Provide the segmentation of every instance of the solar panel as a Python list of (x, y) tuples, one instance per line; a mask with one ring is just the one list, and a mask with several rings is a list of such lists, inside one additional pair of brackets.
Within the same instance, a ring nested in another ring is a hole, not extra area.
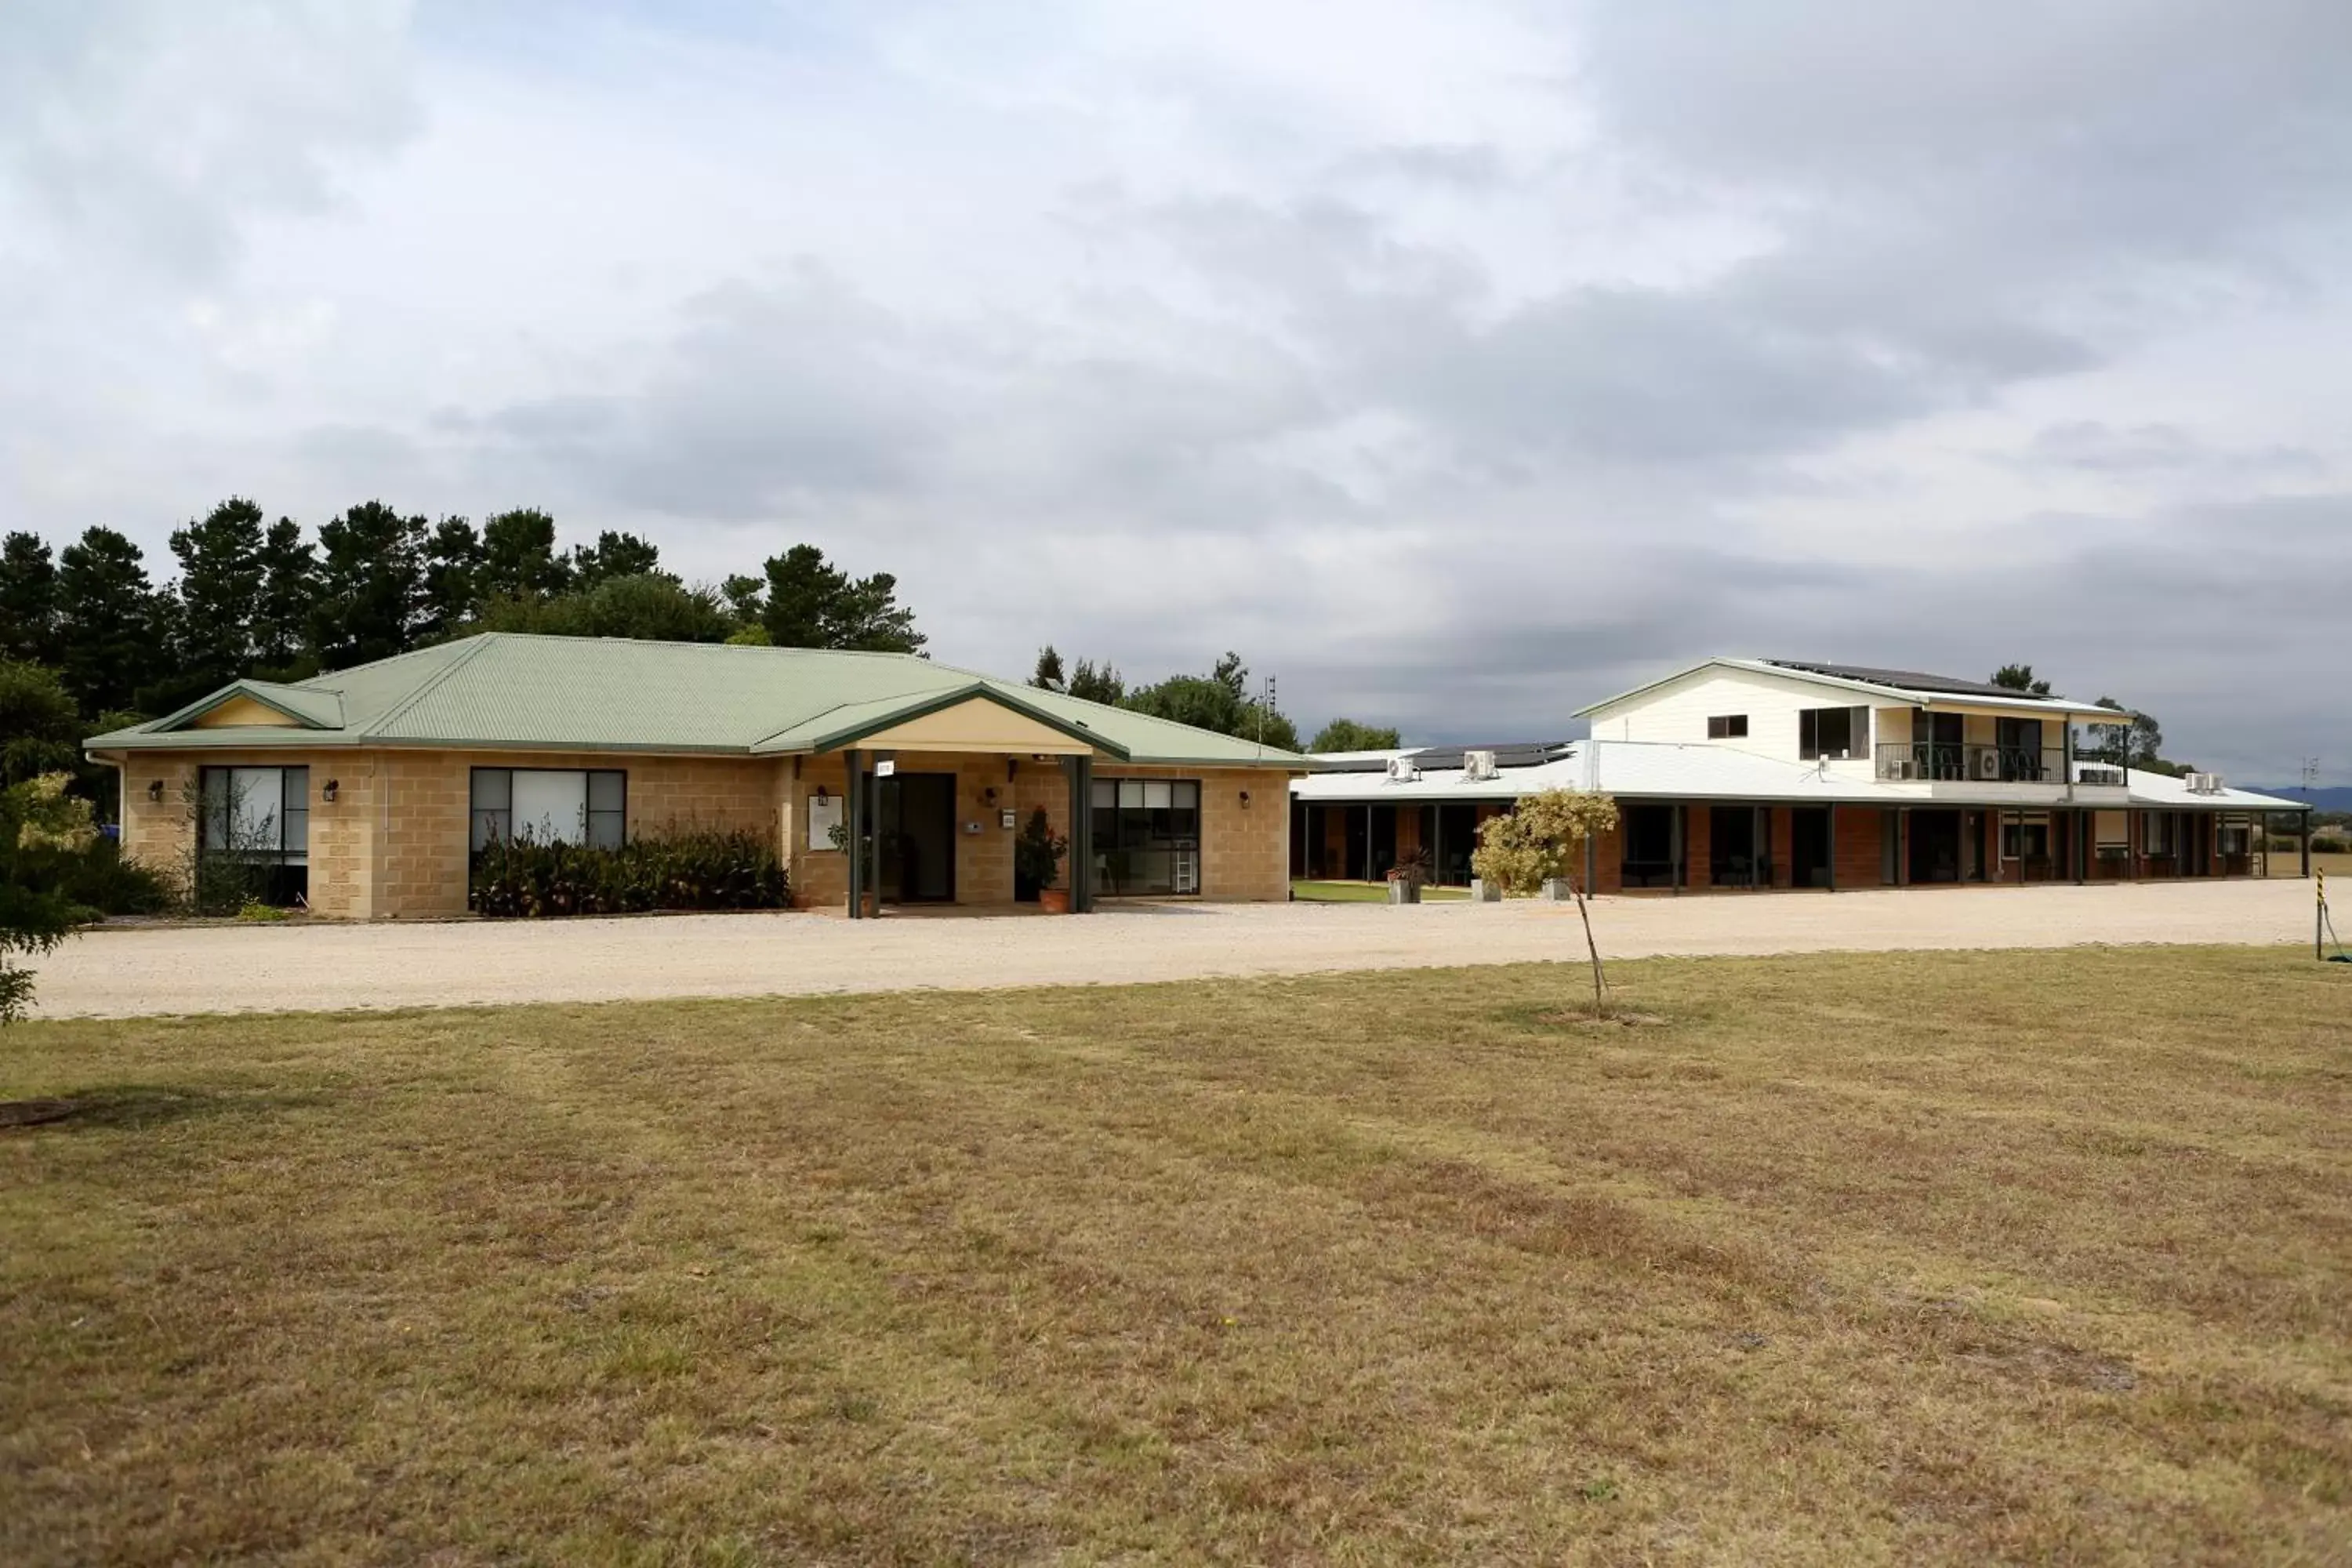
[(1941, 676), (1926, 672), (1781, 659), (1769, 659), (1763, 661), (1779, 668), (1898, 689), (1964, 695), (1980, 695), (2012, 699), (2030, 698), (2033, 694), (1988, 682)]

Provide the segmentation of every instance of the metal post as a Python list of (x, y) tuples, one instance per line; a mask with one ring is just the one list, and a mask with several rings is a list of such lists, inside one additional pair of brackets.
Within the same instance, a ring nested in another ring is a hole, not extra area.
[(1909, 827), (1910, 807), (1897, 807), (1895, 829), (1895, 870), (1897, 886), (1908, 886), (1910, 882), (1909, 868)]
[(2312, 823), (2310, 810), (2307, 805), (2301, 815), (2301, 876), (2307, 880), (2312, 876), (2311, 855)]
[[(1826, 808), (1827, 816), (1825, 858), (1827, 890), (1833, 893), (1837, 890), (1836, 871), (1837, 833), (1837, 805), (1832, 801)], [(1792, 858), (1793, 855), (1793, 821), (1792, 817)]]
[(861, 919), (863, 906), (861, 832), (863, 825), (860, 753), (855, 750), (844, 752), (845, 768), (845, 814), (846, 822), (847, 893), (847, 914), (851, 920)]
[(1670, 887), (1672, 896), (1678, 896), (1685, 879), (1685, 806), (1678, 802), (1673, 808), (1673, 815), (1670, 820)]

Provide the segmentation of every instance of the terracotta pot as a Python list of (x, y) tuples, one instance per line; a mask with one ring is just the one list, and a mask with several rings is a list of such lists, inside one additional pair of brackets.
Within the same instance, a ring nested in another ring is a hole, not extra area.
[(1038, 901), (1042, 912), (1052, 914), (1066, 914), (1070, 908), (1069, 889), (1059, 887), (1039, 889)]

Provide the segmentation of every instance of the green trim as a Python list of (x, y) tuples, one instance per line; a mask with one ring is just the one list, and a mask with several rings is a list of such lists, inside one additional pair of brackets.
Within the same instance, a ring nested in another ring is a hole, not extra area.
[[(173, 731), (239, 698), (250, 700), (286, 718), (305, 731), (341, 730), (340, 721), (330, 724), (299, 710), (289, 700), (275, 694), (282, 689), (241, 679), (162, 718), (139, 728), (145, 733), (164, 733)], [(305, 694), (324, 698), (341, 710), (341, 697), (331, 690)]]
[(1012, 697), (985, 680), (893, 707), (877, 715), (822, 734), (800, 745), (763, 752), (774, 735), (752, 745), (753, 754), (821, 753), (850, 746), (887, 730), (975, 700), (986, 700), (1125, 762), (1132, 757), (1128, 748), (1079, 722), (1069, 721)]

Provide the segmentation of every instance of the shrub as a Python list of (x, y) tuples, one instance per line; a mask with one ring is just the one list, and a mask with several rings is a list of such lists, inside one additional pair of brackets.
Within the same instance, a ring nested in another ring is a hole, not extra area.
[(788, 876), (771, 840), (752, 831), (688, 830), (633, 839), (615, 849), (522, 840), (488, 844), (477, 858), (470, 884), (470, 905), (485, 916), (513, 919), (655, 910), (783, 908), (789, 901)]
[(137, 861), (125, 858), (117, 839), (100, 835), (80, 851), (56, 847), (26, 850), (19, 864), (19, 874), (33, 884), (56, 890), (75, 905), (105, 916), (163, 914), (173, 910), (181, 901), (169, 878)]
[(2312, 840), (2311, 848), (2314, 853), (2331, 854), (2352, 853), (2352, 839), (2339, 837), (2315, 836)]
[(1016, 871), (1021, 879), (1040, 889), (1051, 889), (1058, 879), (1060, 864), (1069, 850), (1068, 837), (1052, 832), (1048, 813), (1044, 806), (1035, 807), (1014, 846)]

